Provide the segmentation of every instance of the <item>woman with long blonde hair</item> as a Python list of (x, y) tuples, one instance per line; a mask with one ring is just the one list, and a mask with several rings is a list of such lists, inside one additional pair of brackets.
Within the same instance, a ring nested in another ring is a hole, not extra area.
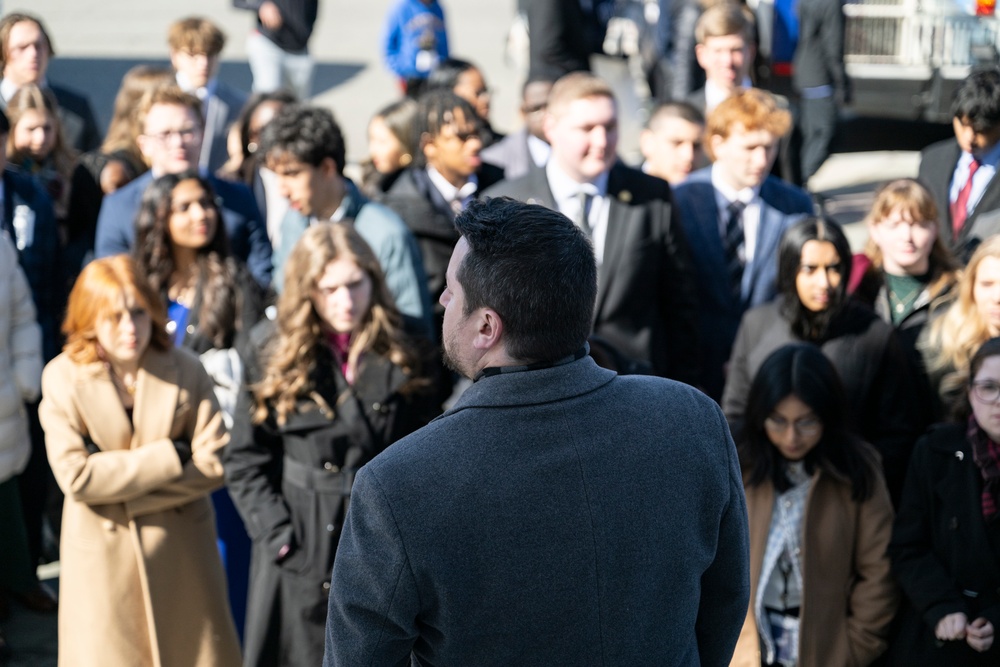
[(928, 333), (919, 343), (932, 385), (943, 404), (943, 415), (960, 396), (969, 368), (969, 361), (976, 350), (989, 339), (1000, 335), (1000, 235), (985, 240), (972, 255), (958, 282), (955, 300), (945, 313), (930, 326)]
[(396, 309), (373, 251), (348, 223), (322, 223), (309, 228), (295, 246), (286, 265), (285, 287), (278, 301), (276, 322), (264, 322), (251, 332), (261, 362), (249, 361), (247, 373), (260, 378), (242, 397), (226, 459), (226, 475), (231, 494), (254, 542), (244, 647), (246, 665), (294, 664), (318, 664), (322, 662), (330, 575), (355, 471), (392, 443), (422, 425), (434, 415), (416, 348), (404, 332), (404, 319)]

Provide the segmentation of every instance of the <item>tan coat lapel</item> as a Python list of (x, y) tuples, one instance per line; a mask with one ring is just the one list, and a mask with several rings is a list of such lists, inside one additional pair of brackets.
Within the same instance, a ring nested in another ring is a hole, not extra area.
[(139, 429), (134, 435), (133, 448), (144, 442), (151, 442), (163, 438), (170, 438), (176, 414), (179, 391), (177, 370), (169, 361), (169, 357), (158, 350), (150, 349), (144, 356), (137, 378), (137, 388), (134, 406), (134, 422), (139, 425)]
[(76, 381), (77, 385), (76, 393), (79, 403), (81, 416), (91, 438), (101, 450), (131, 449), (132, 427), (108, 371), (102, 363), (96, 362), (81, 369)]

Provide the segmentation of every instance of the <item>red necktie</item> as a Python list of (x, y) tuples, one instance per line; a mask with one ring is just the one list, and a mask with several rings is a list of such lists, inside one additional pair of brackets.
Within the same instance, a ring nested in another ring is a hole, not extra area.
[(951, 213), (954, 237), (957, 237), (964, 225), (968, 214), (968, 204), (972, 188), (973, 181), (973, 177), (980, 164), (974, 157), (969, 166), (969, 174), (966, 182), (958, 194), (955, 201), (951, 204)]

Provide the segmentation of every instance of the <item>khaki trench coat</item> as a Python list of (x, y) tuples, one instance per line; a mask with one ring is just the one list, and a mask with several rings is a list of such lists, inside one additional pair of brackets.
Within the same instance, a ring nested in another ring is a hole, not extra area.
[[(62, 526), (59, 625), (59, 666), (146, 667), (239, 666), (238, 642), (226, 601), (225, 580), (215, 540), (214, 518), (209, 493), (223, 483), (219, 454), (228, 439), (208, 376), (195, 356), (181, 350), (158, 351), (151, 348), (144, 354), (138, 375), (133, 414), (134, 431), (104, 364), (78, 365), (63, 353), (52, 361), (43, 372), (43, 400), (39, 409), (51, 468), (65, 496)], [(171, 439), (190, 440), (193, 458), (182, 467)], [(101, 451), (88, 455), (85, 436)]]
[[(877, 486), (869, 499), (860, 503), (851, 499), (851, 486), (848, 480), (821, 470), (816, 473), (807, 497), (803, 520), (804, 532), (802, 541), (803, 595), (800, 612), (799, 667), (861, 667), (869, 664), (887, 649), (887, 635), (898, 604), (898, 592), (890, 571), (890, 564), (886, 551), (891, 536), (893, 513), (891, 502), (880, 469)], [(773, 484), (766, 483), (746, 488), (750, 533), (751, 603), (730, 667), (761, 667), (759, 638), (753, 612), (771, 519), (775, 494)]]

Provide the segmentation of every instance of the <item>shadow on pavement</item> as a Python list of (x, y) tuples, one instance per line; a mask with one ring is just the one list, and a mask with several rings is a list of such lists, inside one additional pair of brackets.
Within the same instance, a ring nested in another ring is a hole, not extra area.
[[(5, 667), (57, 667), (57, 614), (40, 614), (29, 611), (12, 599), (10, 605), (11, 614), (8, 620), (0, 623), (0, 627), (11, 650), (10, 662), (2, 663)], [(58, 592), (58, 575), (44, 580), (49, 587)]]

